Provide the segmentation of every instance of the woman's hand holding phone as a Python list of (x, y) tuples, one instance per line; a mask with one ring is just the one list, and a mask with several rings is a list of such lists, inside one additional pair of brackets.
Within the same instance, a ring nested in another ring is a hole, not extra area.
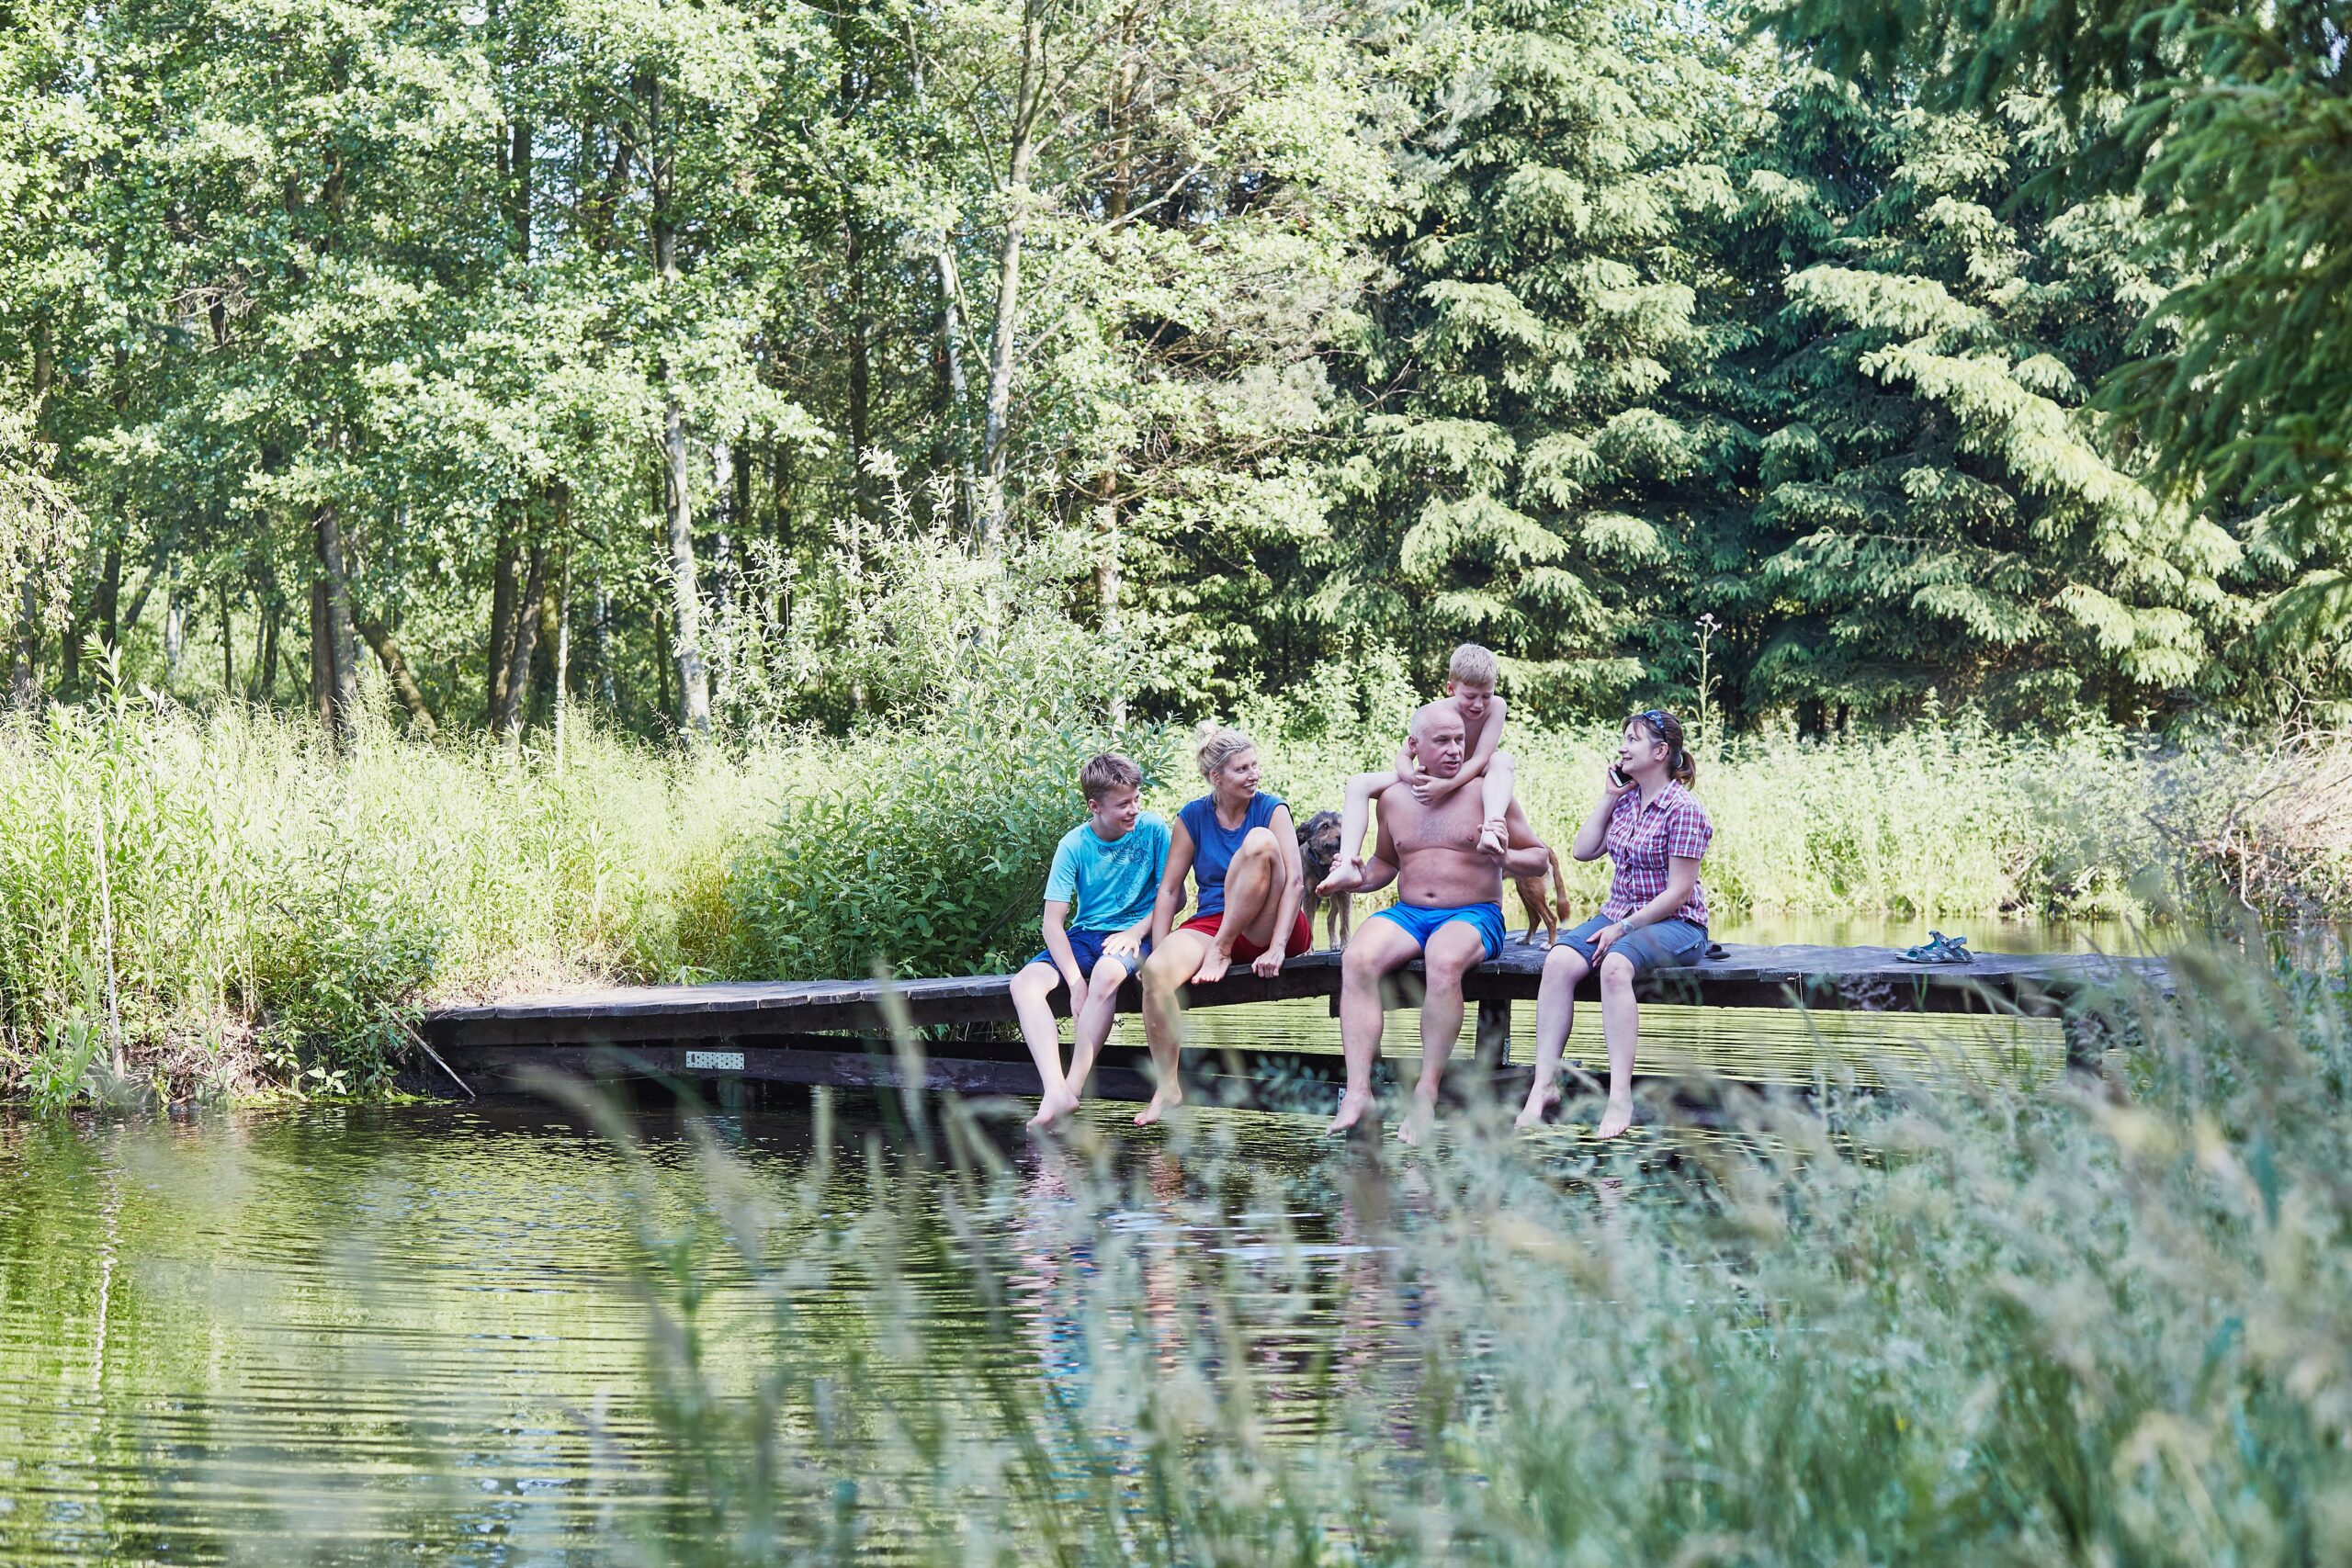
[(1622, 773), (1616, 762), (1612, 761), (1604, 765), (1603, 781), (1604, 797), (1613, 800), (1634, 787), (1634, 782)]

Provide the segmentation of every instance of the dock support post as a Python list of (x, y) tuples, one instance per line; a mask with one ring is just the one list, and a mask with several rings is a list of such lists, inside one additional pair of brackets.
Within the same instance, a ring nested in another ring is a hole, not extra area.
[(1511, 1005), (1509, 999), (1481, 999), (1477, 1005), (1476, 1055), (1482, 1066), (1492, 1068), (1508, 1065), (1510, 1058), (1510, 1027)]

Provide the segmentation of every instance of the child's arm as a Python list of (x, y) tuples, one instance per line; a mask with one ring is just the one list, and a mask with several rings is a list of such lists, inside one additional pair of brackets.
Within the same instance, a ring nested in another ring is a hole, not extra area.
[(1505, 701), (1498, 694), (1492, 698), (1488, 716), (1476, 743), (1457, 773), (1450, 780), (1427, 779), (1416, 784), (1416, 796), (1425, 803), (1433, 804), (1486, 774), (1498, 749), (1505, 718)]
[(1073, 1010), (1086, 994), (1088, 980), (1079, 964), (1065, 929), (1070, 905), (1065, 900), (1049, 900), (1044, 903), (1041, 926), (1046, 949), (1069, 987)]

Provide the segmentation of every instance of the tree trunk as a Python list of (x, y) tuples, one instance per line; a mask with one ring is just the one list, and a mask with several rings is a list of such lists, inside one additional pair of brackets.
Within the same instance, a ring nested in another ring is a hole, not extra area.
[(612, 615), (610, 595), (599, 576), (593, 590), (593, 656), (596, 668), (596, 688), (600, 701), (608, 716), (617, 715), (617, 689), (612, 657)]
[(310, 675), (311, 709), (322, 730), (332, 733), (335, 720), (334, 661), (331, 644), (329, 594), (323, 577), (314, 576), (311, 581), (310, 642), (311, 664)]
[(267, 703), (273, 698), (283, 604), (273, 581), (266, 575), (263, 589), (254, 670), (249, 689), (249, 699), (256, 703)]
[(233, 601), (226, 582), (221, 587), (223, 674), (223, 699), (233, 698), (235, 692), (233, 649)]
[(428, 740), (437, 737), (437, 726), (426, 701), (394, 637), (379, 619), (362, 619), (357, 629), (384, 668), (397, 695), (411, 716), (413, 731)]
[(1028, 180), (1035, 149), (1036, 128), (1043, 96), (1045, 0), (1026, 0), (1022, 35), (1020, 73), (1011, 131), (1004, 229), (1000, 254), (983, 437), (986, 492), (982, 499), (978, 541), (983, 552), (993, 553), (1000, 546), (1004, 515), (1004, 479), (1007, 468), (1011, 383), (1014, 370), (1022, 250), (1029, 206)]
[(355, 637), (349, 582), (345, 570), (344, 542), (337, 512), (332, 503), (322, 503), (314, 513), (315, 537), (324, 598), (327, 673), (331, 681), (332, 722), (337, 730), (347, 730), (352, 723), (358, 700), (356, 671), (352, 658)]
[(563, 772), (566, 761), (569, 699), (568, 688), (571, 648), (569, 615), (571, 575), (571, 539), (568, 533), (563, 536), (562, 558), (556, 598), (555, 669), (551, 690), (551, 721), (555, 738), (556, 761), (559, 775)]
[[(672, 650), (678, 676), (678, 714), (682, 731), (691, 739), (699, 739), (708, 733), (710, 714), (707, 677), (701, 643), (701, 611), (692, 526), (691, 479), (682, 403), (672, 382), (675, 373), (665, 354), (662, 366), (665, 397), (662, 446), (673, 606), (676, 624)], [(658, 74), (646, 71), (637, 82), (647, 108), (651, 238), (656, 275), (665, 295), (680, 282), (673, 210), (675, 152), (662, 122), (663, 95)]]
[[(1118, 518), (1117, 475), (1107, 470), (1102, 477), (1096, 516), (1096, 547), (1095, 578), (1098, 597), (1100, 631), (1105, 641), (1114, 643), (1122, 635), (1120, 600), (1122, 586), (1121, 541)], [(1125, 724), (1126, 717), (1124, 664), (1121, 673), (1113, 679), (1109, 697), (1109, 714), (1113, 724)]]
[(495, 729), (510, 738), (518, 738), (525, 725), (530, 691), (532, 661), (541, 631), (541, 604), (546, 592), (547, 549), (543, 541), (535, 537), (529, 546), (527, 575), (515, 617), (516, 626), (504, 687), (503, 706), (492, 724)]
[(505, 711), (508, 671), (514, 644), (517, 592), (515, 522), (512, 503), (501, 502), (502, 525), (498, 536), (493, 572), (492, 615), (485, 667), (484, 726), (495, 729), (501, 726)]
[(737, 565), (734, 555), (737, 488), (736, 467), (730, 445), (722, 440), (712, 443), (714, 548), (712, 594), (714, 619), (711, 671), (713, 710), (724, 714), (733, 687), (738, 650), (736, 637)]

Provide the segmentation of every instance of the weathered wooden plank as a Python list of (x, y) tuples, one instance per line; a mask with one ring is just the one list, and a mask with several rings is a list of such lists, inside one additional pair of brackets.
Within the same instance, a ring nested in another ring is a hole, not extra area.
[[(2083, 987), (2129, 978), (2165, 985), (2162, 963), (2088, 954), (1984, 954), (1970, 966), (1928, 967), (1905, 964), (1893, 950), (1792, 946), (1734, 947), (1714, 960), (1644, 976), (1637, 993), (1645, 1000), (1720, 1007), (1808, 1007), (1829, 1010), (2057, 1015)], [(879, 982), (843, 980), (614, 987), (438, 1010), (426, 1018), (427, 1036), (443, 1049), (671, 1041), (684, 1037), (874, 1032), (882, 1027)], [(896, 987), (910, 1016), (920, 1026), (1004, 1021), (1013, 1019), (1007, 976), (908, 979)], [(1291, 960), (1272, 977), (1240, 970), (1216, 986), (1186, 987), (1184, 1006), (1202, 1008), (1306, 998), (1337, 998), (1340, 955), (1317, 952)], [(1547, 951), (1516, 942), (1464, 979), (1465, 998), (1487, 1009), (1535, 998)], [(1418, 964), (1394, 976), (1387, 989), (1392, 1005), (1413, 1005), (1420, 995)], [(1140, 989), (1131, 981), (1120, 996), (1122, 1011), (1140, 1010)], [(1588, 976), (1578, 995), (1597, 997), (1597, 977)]]

